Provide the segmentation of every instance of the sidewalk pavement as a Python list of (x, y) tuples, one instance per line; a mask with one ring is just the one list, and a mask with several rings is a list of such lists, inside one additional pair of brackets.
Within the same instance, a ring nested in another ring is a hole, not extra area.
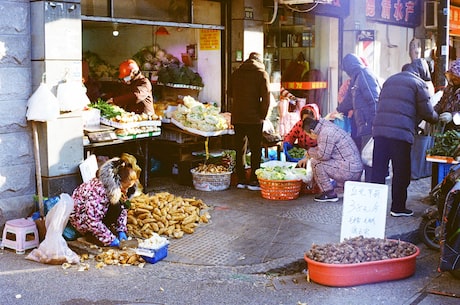
[[(262, 198), (260, 191), (253, 191), (245, 189), (238, 189), (234, 186), (224, 191), (207, 192), (196, 190), (192, 187), (178, 184), (172, 177), (154, 177), (152, 183), (153, 192), (169, 192), (177, 196), (201, 198), (210, 208), (211, 219), (208, 224), (201, 224), (193, 234), (185, 236), (181, 239), (171, 239), (166, 261), (188, 264), (208, 266), (256, 266), (260, 264), (277, 268), (298, 262), (302, 265), (305, 252), (309, 250), (313, 244), (321, 244), (340, 241), (343, 192), (339, 196), (339, 202), (316, 202), (313, 195), (301, 194), (297, 200), (278, 201)], [(418, 228), (423, 212), (429, 205), (425, 200), (429, 194), (431, 181), (430, 177), (417, 180), (412, 180), (408, 190), (407, 207), (414, 211), (414, 217), (392, 217), (389, 212), (390, 202), (387, 206), (388, 210), (386, 221), (385, 237), (418, 243)], [(391, 185), (389, 185), (389, 199), (391, 192)]]

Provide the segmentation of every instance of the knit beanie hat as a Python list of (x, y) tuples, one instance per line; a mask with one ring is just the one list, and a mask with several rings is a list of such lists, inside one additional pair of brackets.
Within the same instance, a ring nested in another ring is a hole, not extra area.
[(458, 59), (452, 62), (450, 67), (448, 71), (455, 75), (455, 76), (460, 77), (460, 59)]

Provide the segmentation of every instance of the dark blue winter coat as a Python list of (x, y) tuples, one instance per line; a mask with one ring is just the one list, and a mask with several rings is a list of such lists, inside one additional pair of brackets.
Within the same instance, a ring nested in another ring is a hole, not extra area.
[(337, 110), (338, 112), (346, 114), (351, 110), (353, 110), (353, 117), (356, 123), (357, 129), (356, 135), (361, 137), (372, 133), (372, 125), (375, 115), (380, 91), (380, 87), (378, 79), (364, 64), (361, 59), (354, 54), (348, 54), (344, 57), (342, 65), (343, 69), (351, 79), (349, 88), (342, 102), (338, 105)]
[(376, 116), (373, 125), (373, 137), (382, 137), (404, 141), (412, 144), (414, 141), (414, 137), (417, 127), (422, 119), (435, 124), (438, 120), (438, 115), (434, 110), (430, 101), (430, 96), (428, 87), (424, 81), (413, 73), (408, 71), (404, 71), (393, 75), (384, 82), (383, 87), (380, 94)]

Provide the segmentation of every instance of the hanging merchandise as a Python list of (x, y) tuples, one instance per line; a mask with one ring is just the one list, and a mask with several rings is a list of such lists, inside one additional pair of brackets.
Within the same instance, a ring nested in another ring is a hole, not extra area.
[(60, 114), (59, 107), (59, 103), (57, 99), (47, 86), (43, 80), (37, 89), (31, 96), (28, 101), (26, 114), (27, 120), (32, 121), (39, 121), (44, 122), (57, 119)]
[(61, 112), (62, 111), (69, 111), (82, 110), (86, 106), (90, 104), (90, 102), (86, 94), (86, 90), (84, 86), (81, 82), (73, 81), (66, 81), (59, 84), (57, 88), (57, 98), (59, 102)]

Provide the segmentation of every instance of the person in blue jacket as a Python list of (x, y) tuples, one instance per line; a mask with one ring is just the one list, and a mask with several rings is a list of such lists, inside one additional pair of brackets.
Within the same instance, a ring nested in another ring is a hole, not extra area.
[(374, 148), (372, 161), (373, 169), (371, 182), (385, 184), (385, 177), (387, 176), (389, 163), (391, 159), (393, 175), (391, 190), (391, 217), (413, 216), (413, 211), (406, 208), (407, 192), (411, 177), (411, 151), (417, 127), (422, 120), (432, 123), (437, 123), (439, 118), (430, 101), (430, 95), (427, 83), (420, 77), (423, 73), (423, 67), (415, 62), (403, 66), (402, 71), (389, 77), (385, 82), (381, 91), (376, 115), (373, 125)]
[[(356, 125), (356, 137), (355, 141), (361, 153), (365, 145), (372, 136), (372, 124), (376, 114), (377, 104), (381, 88), (378, 77), (372, 72), (356, 54), (349, 53), (343, 58), (342, 68), (350, 78), (350, 84), (343, 100), (336, 108), (337, 111), (346, 115), (351, 110), (353, 110), (353, 119)], [(364, 165), (365, 175), (365, 181), (369, 182), (371, 178), (371, 167)]]

